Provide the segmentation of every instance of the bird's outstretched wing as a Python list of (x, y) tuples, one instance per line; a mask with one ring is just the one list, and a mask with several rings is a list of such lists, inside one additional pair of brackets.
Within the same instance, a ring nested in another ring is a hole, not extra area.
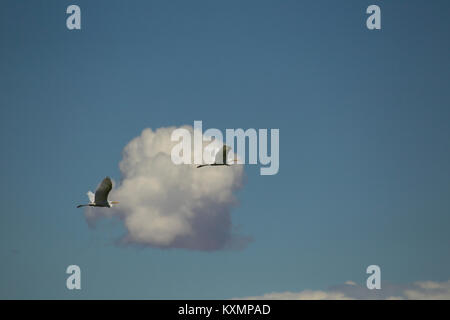
[(92, 191), (88, 191), (87, 193), (90, 203), (95, 203), (95, 195)]
[(95, 193), (95, 203), (99, 203), (106, 202), (107, 200), (108, 195), (112, 188), (112, 183), (110, 178), (108, 177), (106, 177), (101, 183), (97, 189)]
[(215, 158), (215, 163), (218, 164), (227, 164), (227, 155), (231, 147), (227, 146), (228, 145), (223, 145), (223, 146), (216, 155)]

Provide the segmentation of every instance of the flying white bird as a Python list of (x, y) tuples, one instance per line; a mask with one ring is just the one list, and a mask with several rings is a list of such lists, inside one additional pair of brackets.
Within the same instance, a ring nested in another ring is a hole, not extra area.
[(108, 201), (107, 199), (108, 195), (112, 188), (112, 182), (110, 178), (106, 177), (101, 183), (98, 187), (95, 193), (95, 194), (90, 191), (88, 191), (87, 195), (88, 195), (90, 203), (88, 204), (78, 205), (77, 208), (83, 207), (85, 206), (102, 207), (106, 207), (110, 208), (113, 204), (117, 204), (120, 202), (116, 201)]
[[(199, 165), (196, 167), (199, 168), (207, 166), (229, 166), (232, 164), (227, 163), (227, 157), (228, 153), (231, 149), (229, 146), (225, 145), (224, 145), (215, 156), (215, 162), (211, 164), (207, 164)], [(237, 158), (236, 158), (232, 161), (235, 163), (237, 162)]]

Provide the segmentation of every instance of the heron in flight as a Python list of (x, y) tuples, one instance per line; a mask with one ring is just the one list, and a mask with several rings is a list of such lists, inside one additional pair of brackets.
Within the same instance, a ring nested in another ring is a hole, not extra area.
[[(225, 145), (224, 145), (215, 156), (215, 162), (211, 164), (207, 164), (199, 165), (196, 167), (199, 168), (207, 166), (229, 166), (232, 164), (227, 163), (227, 157), (228, 153), (231, 149), (229, 146)], [(236, 163), (237, 162), (237, 158), (235, 158), (232, 162)]]
[(95, 194), (90, 191), (88, 191), (87, 195), (88, 195), (90, 203), (88, 204), (78, 205), (77, 208), (84, 207), (84, 206), (99, 207), (106, 207), (110, 208), (113, 204), (117, 204), (120, 202), (116, 201), (108, 201), (107, 199), (108, 195), (112, 188), (112, 182), (110, 178), (106, 177), (100, 184), (95, 192)]

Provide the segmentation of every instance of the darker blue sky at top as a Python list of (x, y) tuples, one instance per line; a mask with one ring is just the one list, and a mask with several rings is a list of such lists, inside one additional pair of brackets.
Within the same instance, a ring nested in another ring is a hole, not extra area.
[[(1, 147), (0, 298), (226, 298), (263, 294), (268, 292), (320, 289), (349, 280), (364, 282), (367, 265), (379, 264), (385, 281), (404, 283), (422, 280), (448, 281), (450, 266), (450, 109), (450, 5), (449, 1), (195, 1), (7, 1), (0, 3), (0, 143)], [(85, 193), (108, 174), (120, 182), (119, 164), (123, 147), (145, 128), (192, 124), (194, 120), (202, 120), (204, 128), (280, 128), (280, 172), (274, 176), (260, 176), (258, 166), (246, 166), (246, 184), (238, 194), (240, 204), (232, 212), (236, 232), (251, 236), (254, 241), (241, 251), (203, 252), (115, 246), (114, 240), (125, 232), (119, 221), (108, 221), (91, 230), (75, 205), (86, 200)], [(77, 263), (83, 271), (83, 290), (70, 293), (65, 287), (65, 267)], [(382, 30), (370, 32), (366, 27), (366, 7), (377, 3), (382, 9)], [(82, 30), (70, 32), (66, 27), (66, 7), (72, 3), (81, 6)]]

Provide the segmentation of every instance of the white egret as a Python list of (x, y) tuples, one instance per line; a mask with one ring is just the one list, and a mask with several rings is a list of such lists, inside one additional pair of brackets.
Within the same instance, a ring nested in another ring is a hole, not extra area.
[(77, 208), (84, 207), (84, 206), (103, 207), (107, 207), (109, 208), (113, 206), (113, 204), (117, 204), (120, 202), (116, 201), (108, 201), (107, 199), (108, 195), (112, 188), (112, 182), (110, 178), (106, 177), (100, 184), (95, 192), (95, 194), (90, 191), (88, 191), (87, 195), (88, 195), (90, 203), (88, 204), (78, 205)]
[[(229, 166), (232, 164), (227, 163), (227, 157), (228, 153), (231, 149), (229, 146), (225, 145), (217, 152), (217, 153), (215, 157), (215, 162), (211, 164), (207, 164), (199, 165), (196, 167), (199, 168), (207, 166)], [(232, 161), (236, 163), (237, 162), (237, 158), (236, 158)]]

